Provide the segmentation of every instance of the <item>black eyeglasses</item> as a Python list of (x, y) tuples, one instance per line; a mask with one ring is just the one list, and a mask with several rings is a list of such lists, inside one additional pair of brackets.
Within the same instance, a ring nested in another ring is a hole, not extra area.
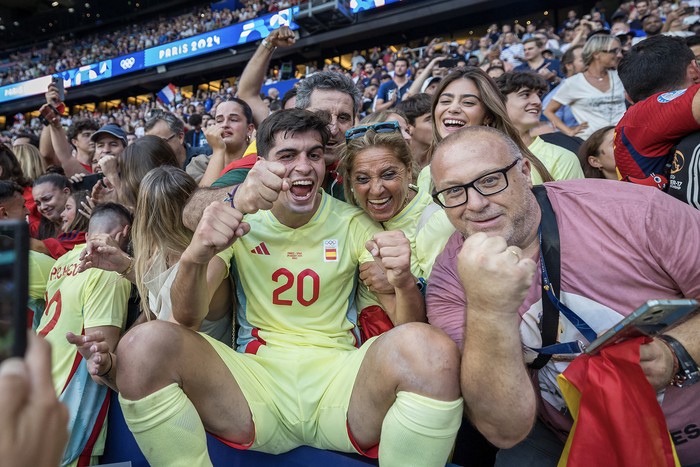
[(398, 121), (387, 121), (368, 125), (361, 125), (350, 129), (345, 132), (346, 143), (354, 139), (364, 136), (370, 129), (376, 133), (388, 133), (400, 131), (400, 127)]
[(490, 196), (496, 194), (505, 190), (509, 185), (508, 179), (506, 173), (518, 163), (521, 159), (517, 159), (505, 168), (488, 173), (469, 183), (464, 185), (453, 186), (432, 194), (434, 201), (443, 208), (452, 208), (460, 206), (467, 203), (468, 197), (468, 189), (473, 188), (483, 196)]
[(610, 53), (616, 55), (620, 52), (621, 48), (617, 47), (605, 51), (606, 53)]
[(178, 135), (174, 133), (173, 134), (166, 138), (161, 137), (162, 140), (167, 143), (176, 136)]

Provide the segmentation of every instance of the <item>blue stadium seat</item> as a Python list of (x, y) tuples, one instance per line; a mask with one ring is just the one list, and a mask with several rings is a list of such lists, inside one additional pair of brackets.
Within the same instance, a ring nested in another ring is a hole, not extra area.
[[(289, 467), (333, 466), (338, 467), (365, 467), (369, 465), (378, 465), (375, 461), (355, 455), (326, 451), (304, 446), (281, 455), (274, 455), (251, 451), (244, 451), (233, 449), (208, 434), (207, 438), (210, 457), (214, 466), (247, 467), (276, 467), (282, 465)], [(116, 393), (112, 393), (111, 398), (108, 419), (109, 426), (104, 454), (101, 458), (101, 463), (106, 464), (130, 461), (133, 467), (148, 467), (148, 463), (136, 443), (124, 420)]]

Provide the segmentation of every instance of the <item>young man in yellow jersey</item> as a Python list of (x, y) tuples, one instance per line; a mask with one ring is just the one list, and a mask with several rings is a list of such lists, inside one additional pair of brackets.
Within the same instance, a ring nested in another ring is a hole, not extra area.
[[(109, 405), (108, 388), (101, 384), (100, 375), (92, 374), (77, 347), (66, 339), (68, 333), (73, 342), (88, 334), (99, 334), (113, 352), (126, 323), (127, 303), (131, 289), (131, 283), (116, 273), (94, 268), (79, 274), (80, 257), (86, 245), (78, 245), (56, 261), (51, 269), (46, 286), (46, 307), (40, 318), (36, 332), (52, 345), (52, 377), (58, 398), (68, 406), (70, 438), (61, 466), (94, 464), (102, 453), (106, 434), (106, 418)], [(126, 208), (113, 202), (97, 205), (91, 215), (87, 238), (92, 238), (97, 235), (107, 235), (118, 241), (121, 248), (125, 249), (132, 216)]]
[[(206, 208), (192, 241), (180, 260), (180, 269), (171, 291), (175, 324), (156, 320), (136, 327), (125, 336), (118, 350), (118, 382), (123, 415), (151, 465), (211, 465), (206, 446), (205, 429), (235, 447), (280, 454), (301, 445), (379, 456), (382, 465), (444, 466), (454, 441), (463, 410), (458, 381), (459, 359), (457, 347), (442, 333), (423, 323), (404, 324), (358, 347), (354, 336), (358, 264), (368, 261), (382, 261), (389, 281), (399, 290), (395, 298), (397, 307), (407, 307), (416, 289), (401, 245), (352, 207), (332, 198), (321, 189), (325, 172), (324, 147), (329, 138), (325, 121), (311, 112), (296, 109), (280, 111), (264, 121), (258, 132), (258, 151), (263, 157), (232, 196), (235, 208), (219, 201)], [(208, 263), (228, 258), (237, 288), (240, 331), (237, 341), (239, 352), (195, 332), (206, 313), (209, 294), (206, 286)]]

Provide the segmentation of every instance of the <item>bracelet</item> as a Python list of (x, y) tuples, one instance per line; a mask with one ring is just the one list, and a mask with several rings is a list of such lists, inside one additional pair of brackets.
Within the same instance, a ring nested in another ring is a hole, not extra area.
[(268, 38), (266, 38), (262, 40), (261, 45), (267, 49), (273, 52), (275, 51), (277, 47), (271, 44), (271, 42), (266, 39)]
[(237, 191), (240, 186), (240, 184), (236, 185), (224, 200), (224, 202), (230, 203), (231, 208), (235, 209), (234, 198)]
[(685, 348), (679, 341), (672, 337), (667, 335), (661, 335), (657, 337), (669, 345), (678, 360), (679, 366), (679, 370), (674, 375), (671, 384), (674, 386), (681, 388), (692, 385), (700, 381), (700, 371), (697, 364)]
[(129, 265), (126, 269), (126, 270), (120, 273), (118, 272), (117, 274), (122, 277), (124, 277), (128, 275), (132, 270), (133, 268), (134, 262), (133, 258), (129, 257), (130, 263), (129, 261)]
[(111, 352), (108, 352), (109, 357), (110, 361), (109, 369), (103, 373), (96, 376), (101, 377), (103, 377), (109, 374), (112, 369), (113, 364), (113, 360), (111, 356)]
[(673, 385), (680, 367), (679, 368), (679, 363), (678, 358), (674, 350), (671, 346), (667, 340), (660, 338), (658, 340), (664, 344), (671, 352), (673, 359), (673, 367), (672, 374), (671, 378), (667, 384), (668, 385)]

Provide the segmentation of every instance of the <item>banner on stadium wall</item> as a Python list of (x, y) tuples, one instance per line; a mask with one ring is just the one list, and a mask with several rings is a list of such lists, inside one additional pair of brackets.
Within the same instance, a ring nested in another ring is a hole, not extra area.
[(365, 11), (401, 1), (402, 0), (350, 0), (350, 8), (352, 13), (357, 13), (363, 11)]
[[(294, 7), (269, 14), (251, 20), (170, 43), (58, 73), (54, 76), (63, 78), (65, 88), (96, 82), (153, 67), (186, 59), (259, 40), (267, 36), (273, 30), (285, 25), (295, 30), (300, 28), (292, 19), (299, 9), (298, 5)], [(44, 76), (39, 78), (0, 87), (0, 104), (44, 93), (53, 76)], [(402, 1), (400, 0), (350, 0), (351, 13), (361, 12)]]
[(170, 43), (73, 69), (23, 82), (0, 87), (0, 103), (11, 101), (44, 93), (54, 76), (63, 78), (65, 88), (69, 88), (95, 82), (157, 66), (178, 61), (259, 40), (269, 35), (271, 31), (282, 26), (288, 26), (294, 30), (300, 28), (293, 20), (293, 16), (298, 10), (298, 5), (291, 8), (272, 13), (251, 20)]

